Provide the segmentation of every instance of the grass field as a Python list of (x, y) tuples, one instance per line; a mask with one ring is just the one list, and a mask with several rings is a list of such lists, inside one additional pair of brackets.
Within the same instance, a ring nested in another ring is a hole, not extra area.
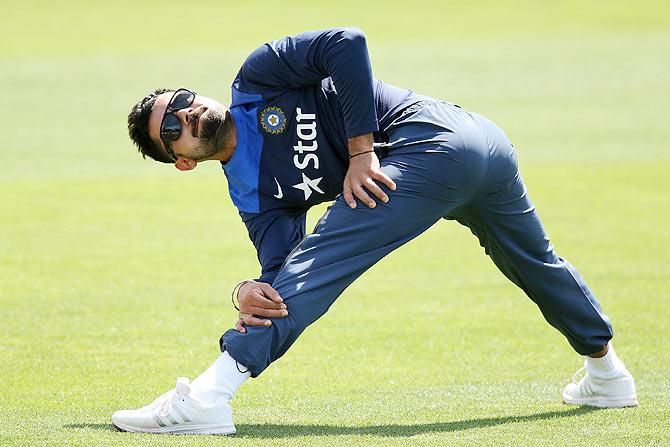
[[(667, 108), (670, 98), (670, 7), (663, 1), (511, 2), (334, 2), (325, 9), (310, 2), (141, 2), (27, 1), (19, 3), (0, 0), (0, 74), (5, 102), (0, 109), (0, 198), (0, 446), (321, 446), (462, 446), (670, 446), (670, 299), (667, 286), (670, 275), (670, 131)], [(258, 272), (255, 254), (228, 196), (224, 177), (214, 162), (187, 174), (140, 159), (127, 138), (124, 121), (132, 103), (156, 86), (186, 86), (228, 102), (230, 82), (246, 54), (266, 39), (331, 25), (357, 25), (367, 32), (375, 75), (391, 83), (458, 103), (496, 120), (514, 141), (528, 187), (557, 249), (581, 270), (614, 323), (616, 349), (638, 381), (639, 409), (599, 410), (562, 406), (559, 393), (581, 362), (562, 337), (544, 322), (536, 306), (497, 272), (468, 230), (446, 221), (385, 259), (346, 291), (327, 315), (308, 330), (288, 353), (257, 379), (246, 382), (234, 402), (238, 435), (232, 438), (151, 436), (115, 432), (109, 421), (114, 410), (142, 405), (173, 386), (176, 376), (195, 376), (216, 358), (218, 337), (236, 318), (228, 300), (233, 284)]]

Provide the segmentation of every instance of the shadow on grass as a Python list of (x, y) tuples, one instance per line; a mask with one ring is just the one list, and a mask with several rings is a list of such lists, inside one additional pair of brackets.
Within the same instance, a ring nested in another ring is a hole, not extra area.
[(304, 436), (368, 435), (383, 437), (408, 437), (428, 433), (451, 432), (479, 428), (490, 427), (509, 423), (528, 422), (549, 419), (582, 415), (599, 409), (591, 407), (578, 407), (565, 411), (553, 411), (521, 416), (513, 416), (471, 419), (459, 421), (404, 425), (397, 424), (364, 426), (351, 426), (317, 425), (308, 424), (304, 425), (258, 424), (237, 424), (238, 436), (249, 438), (282, 438)]
[[(304, 436), (370, 435), (384, 437), (408, 437), (420, 434), (440, 432), (449, 432), (488, 427), (510, 423), (529, 422), (557, 418), (578, 416), (599, 410), (592, 407), (577, 407), (569, 410), (538, 413), (522, 416), (511, 416), (488, 418), (480, 418), (448, 422), (423, 424), (403, 425), (397, 424), (365, 426), (343, 426), (306, 424), (302, 425), (294, 424), (237, 424), (238, 437), (251, 438), (284, 438)], [(76, 429), (85, 429), (111, 431), (118, 431), (113, 425), (102, 423), (65, 424), (63, 428)]]
[(82, 429), (96, 430), (116, 432), (120, 431), (113, 425), (105, 423), (77, 423), (73, 424), (67, 424), (63, 425), (63, 428), (70, 429)]

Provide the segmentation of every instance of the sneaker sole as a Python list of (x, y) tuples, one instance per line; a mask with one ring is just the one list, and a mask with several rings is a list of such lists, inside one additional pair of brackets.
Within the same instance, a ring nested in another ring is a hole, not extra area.
[(570, 405), (582, 405), (600, 408), (616, 408), (635, 407), (639, 406), (639, 402), (635, 396), (624, 398), (591, 397), (581, 398), (573, 398), (564, 394), (562, 396), (563, 403)]
[(175, 426), (155, 428), (144, 428), (131, 426), (118, 422), (113, 422), (114, 426), (121, 431), (127, 432), (140, 433), (167, 434), (183, 435), (192, 434), (228, 435), (236, 434), (236, 429), (234, 425), (228, 426), (206, 425)]

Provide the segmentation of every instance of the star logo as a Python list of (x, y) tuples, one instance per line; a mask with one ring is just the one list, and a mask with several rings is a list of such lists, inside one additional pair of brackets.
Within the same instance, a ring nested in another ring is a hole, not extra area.
[(319, 177), (315, 179), (310, 179), (302, 172), (302, 182), (297, 184), (293, 185), (294, 188), (302, 190), (304, 193), (304, 199), (308, 200), (312, 193), (313, 190), (321, 194), (325, 193), (320, 189), (318, 185), (322, 178), (323, 177)]
[(271, 114), (268, 118), (268, 122), (271, 126), (275, 127), (279, 123), (279, 119), (277, 115), (275, 114)]

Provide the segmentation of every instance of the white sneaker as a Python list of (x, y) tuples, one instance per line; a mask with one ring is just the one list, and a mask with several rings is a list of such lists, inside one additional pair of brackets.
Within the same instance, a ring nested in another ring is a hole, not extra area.
[(613, 408), (634, 407), (639, 405), (636, 394), (635, 382), (631, 374), (625, 368), (620, 375), (610, 379), (597, 379), (591, 376), (588, 372), (577, 382), (577, 377), (587, 368), (583, 367), (574, 374), (572, 381), (565, 388), (562, 393), (562, 399), (565, 404), (584, 405), (602, 408)]
[(135, 432), (181, 434), (235, 434), (236, 430), (232, 418), (232, 410), (228, 401), (221, 398), (215, 405), (208, 407), (202, 405), (189, 396), (190, 388), (188, 379), (182, 377), (177, 379), (176, 388), (160, 396), (150, 404), (137, 410), (121, 410), (114, 413), (112, 417), (113, 424), (122, 431)]

